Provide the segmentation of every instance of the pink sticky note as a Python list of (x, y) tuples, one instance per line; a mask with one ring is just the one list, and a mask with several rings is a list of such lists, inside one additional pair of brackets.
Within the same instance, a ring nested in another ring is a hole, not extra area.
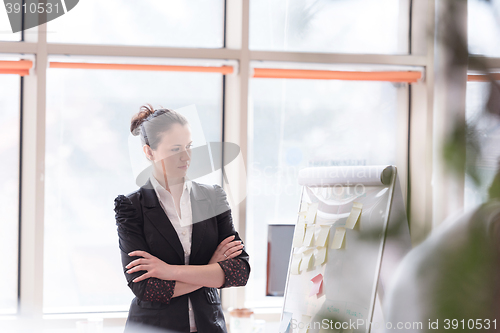
[(323, 279), (323, 278), (322, 274), (319, 274), (317, 275), (310, 280), (313, 282), (313, 286), (312, 288), (309, 296), (315, 295), (319, 293), (322, 285)]

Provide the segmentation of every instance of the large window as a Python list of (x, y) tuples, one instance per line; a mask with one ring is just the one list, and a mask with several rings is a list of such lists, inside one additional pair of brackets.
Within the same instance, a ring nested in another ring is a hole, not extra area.
[(490, 84), (485, 82), (469, 82), (467, 85), (467, 93), (466, 116), (467, 122), (475, 126), (477, 130), (476, 138), (480, 146), (482, 153), (477, 162), (476, 166), (481, 183), (479, 187), (475, 186), (471, 179), (466, 176), (465, 183), (465, 210), (476, 207), (484, 202), (488, 199), (488, 189), (500, 165), (500, 149), (499, 145), (500, 139), (500, 119), (496, 116), (489, 114), (486, 110), (486, 104), (488, 100)]
[(188, 47), (218, 48), (223, 47), (224, 15), (224, 0), (193, 0), (187, 1), (165, 0), (143, 0), (139, 2), (130, 0), (86, 0), (78, 2), (77, 6), (61, 17), (48, 23), (47, 38), (49, 42), (66, 43), (76, 43), (155, 46)]
[(283, 298), (265, 298), (266, 274), (266, 263), (260, 258), (266, 258), (268, 224), (295, 224), (301, 189), (297, 181), (299, 169), (312, 166), (396, 164), (397, 140), (407, 141), (407, 137), (397, 137), (397, 126), (406, 126), (397, 122), (399, 112), (408, 113), (406, 104), (398, 111), (400, 94), (407, 92), (407, 85), (378, 82), (318, 80), (252, 79), (250, 88), (251, 106), (249, 112), (248, 172), (247, 223), (247, 239), (253, 275), (248, 285), (247, 301), (254, 306), (267, 306), (273, 302), (279, 305)]
[(380, 0), (376, 1), (368, 0), (280, 0), (276, 1), (260, 0), (251, 0), (250, 5), (250, 48), (256, 50), (269, 50), (311, 52), (366, 53), (408, 54), (409, 0)]
[(3, 272), (0, 287), (0, 314), (15, 313), (17, 308), (18, 286), (18, 239), (19, 217), (19, 184), (20, 118), (19, 105), (20, 77), (16, 75), (0, 75), (0, 161), (0, 171), (2, 176), (0, 180), (0, 202), (2, 202), (2, 216), (0, 220), (0, 250), (3, 254), (2, 261)]
[(21, 39), (21, 32), (13, 33), (12, 34), (12, 29), (10, 23), (9, 18), (7, 14), (7, 11), (2, 9), (1, 11), (0, 9), (0, 41), (20, 41)]
[(468, 40), (470, 53), (494, 57), (500, 57), (500, 0), (494, 0), (486, 1), (480, 0), (468, 0)]
[[(174, 109), (195, 103), (203, 128), (206, 141), (221, 141), (222, 75), (218, 74), (66, 69), (49, 69), (47, 77), (47, 106), (45, 199), (44, 312), (67, 312), (127, 310), (133, 295), (127, 286), (122, 270), (112, 200), (119, 194), (127, 194), (137, 189), (129, 156), (128, 143), (131, 116), (145, 103), (150, 103), (157, 108), (161, 106)], [(210, 183), (216, 183), (217, 179), (212, 178)], [(139, 153), (139, 158), (146, 158)]]
[[(500, 121), (498, 117), (488, 113), (487, 104), (490, 92), (490, 82), (468, 82), (466, 98), (466, 121), (477, 129), (476, 137), (482, 154), (478, 159), (476, 165), (480, 182), (479, 187), (469, 178), (465, 177), (465, 188), (464, 209), (470, 209), (476, 207), (488, 199), (488, 189), (500, 165), (500, 151), (497, 146), (500, 141)], [(490, 57), (500, 57), (500, 1), (496, 0), (487, 1), (475, 0), (468, 0), (468, 44), (470, 53)], [(489, 68), (493, 72), (498, 72), (498, 68)]]

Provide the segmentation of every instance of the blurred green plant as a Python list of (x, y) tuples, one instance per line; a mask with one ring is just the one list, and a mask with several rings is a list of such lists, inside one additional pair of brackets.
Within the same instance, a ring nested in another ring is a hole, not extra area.
[(478, 139), (478, 132), (475, 127), (474, 124), (468, 123), (464, 120), (459, 119), (455, 119), (452, 130), (446, 139), (443, 148), (443, 156), (445, 163), (455, 176), (460, 179), (467, 173), (476, 186), (478, 186), (482, 183), (476, 166), (481, 154), (481, 150), (480, 143)]
[[(468, 121), (460, 118), (450, 119), (453, 125), (444, 141), (442, 149), (442, 157), (448, 171), (460, 180), (467, 175), (476, 187), (481, 186), (482, 179), (479, 174), (477, 166), (483, 155), (479, 138), (481, 134), (476, 125), (481, 117), (492, 115), (500, 120), (500, 87), (493, 74), (493, 69), (489, 67), (485, 57), (473, 56), (469, 51), (466, 37), (462, 32), (461, 7), (468, 4), (466, 0), (442, 1), (446, 7), (438, 21), (440, 28), (437, 32), (437, 39), (444, 47), (449, 56), (447, 72), (447, 78), (449, 82), (460, 79), (464, 68), (474, 68), (488, 79), (489, 95), (486, 107), (475, 120)], [(449, 114), (465, 115), (465, 109), (458, 112)], [(480, 0), (488, 3), (492, 7), (492, 0)], [(434, 38), (433, 31), (428, 38)], [(491, 186), (499, 186), (494, 181)], [(443, 112), (446, 110), (435, 110), (435, 112)], [(493, 189), (493, 191), (500, 191), (500, 189)], [(496, 174), (500, 171), (497, 167)]]
[[(442, 324), (447, 319), (455, 320), (449, 329), (470, 330), (479, 329), (478, 321), (487, 319), (492, 320), (496, 319), (500, 313), (500, 305), (498, 297), (500, 277), (498, 235), (493, 230), (500, 223), (488, 220), (494, 216), (492, 209), (499, 209), (497, 199), (500, 199), (500, 170), (497, 164), (495, 177), (489, 188), (487, 202), (476, 209), (469, 221), (465, 232), (458, 226), (450, 228), (441, 240), (447, 242), (445, 246), (430, 242), (423, 243), (420, 252), (425, 258), (426, 267), (421, 262), (419, 268), (423, 270), (420, 279), (432, 292), (424, 297), (430, 298), (433, 310), (423, 309), (431, 321), (438, 320)], [(467, 4), (466, 0), (440, 1), (445, 8), (438, 20), (436, 38), (447, 54), (446, 75), (447, 82), (456, 82), (464, 79), (464, 69), (473, 68), (486, 77), (489, 91), (486, 107), (481, 111), (479, 116), (472, 120), (465, 119), (466, 110), (434, 110), (434, 112), (446, 112), (458, 116), (450, 120), (451, 126), (442, 146), (442, 157), (446, 170), (461, 182), (467, 175), (476, 187), (483, 185), (478, 166), (484, 154), (489, 154), (481, 150), (481, 132), (478, 128), (480, 117), (492, 117), (500, 120), (500, 87), (493, 74), (494, 69), (489, 68), (485, 57), (475, 56), (469, 53), (467, 39), (463, 33), (462, 10)], [(441, 325), (433, 332), (448, 331)], [(434, 39), (434, 31), (428, 37)], [(435, 274), (431, 278), (427, 271)], [(491, 0), (483, 0), (491, 5)]]
[(478, 328), (478, 320), (484, 321), (488, 319), (492, 321), (498, 313), (498, 278), (499, 274), (498, 259), (495, 246), (491, 232), (488, 228), (488, 209), (482, 205), (473, 215), (467, 229), (467, 236), (463, 241), (447, 247), (440, 255), (444, 258), (440, 261), (441, 267), (428, 267), (436, 270), (440, 273), (434, 282), (433, 288), (434, 292), (434, 303), (435, 311), (433, 320), (438, 319), (443, 323), (447, 319), (455, 319), (459, 329), (462, 328), (462, 319), (466, 328)]

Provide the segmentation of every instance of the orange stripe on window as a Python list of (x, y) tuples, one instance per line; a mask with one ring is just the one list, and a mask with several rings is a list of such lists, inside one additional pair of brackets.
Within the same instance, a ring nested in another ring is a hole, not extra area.
[(26, 76), (29, 75), (29, 70), (15, 69), (0, 69), (0, 74), (13, 74), (22, 76)]
[[(471, 74), (473, 75), (468, 75), (468, 81), (471, 82), (488, 82), (490, 81), (490, 77), (487, 76), (489, 75), (479, 74)], [(492, 73), (491, 76), (494, 80), (500, 80), (500, 73)]]
[(29, 75), (29, 71), (32, 67), (33, 66), (33, 62), (29, 60), (19, 60), (17, 61), (0, 61), (0, 74), (16, 74), (22, 76)]
[(233, 66), (222, 66), (218, 67), (212, 66), (186, 66), (164, 65), (155, 65), (133, 64), (118, 64), (96, 63), (79, 63), (57, 62), (50, 62), (49, 67), (52, 68), (81, 69), (94, 69), (117, 70), (131, 70), (154, 71), (167, 71), (190, 72), (199, 72), (212, 73), (229, 74), (233, 73)]
[(418, 81), (422, 77), (422, 73), (418, 71), (390, 71), (378, 72), (338, 71), (316, 70), (288, 69), (256, 68), (254, 68), (253, 78), (275, 78), (298, 79), (314, 79), (337, 80), (377, 81), (400, 82), (404, 82), (413, 83)]

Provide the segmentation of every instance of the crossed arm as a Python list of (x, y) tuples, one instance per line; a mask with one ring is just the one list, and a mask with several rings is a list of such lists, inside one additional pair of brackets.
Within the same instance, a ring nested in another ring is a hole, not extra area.
[(174, 292), (172, 296), (173, 297), (177, 297), (182, 295), (187, 294), (198, 289), (202, 287), (204, 285), (196, 285), (180, 281), (176, 281), (175, 286)]
[[(133, 251), (133, 255), (137, 256), (141, 255), (146, 259), (137, 259), (134, 261), (142, 260), (143, 264), (132, 265), (127, 267), (133, 267), (126, 273), (131, 274), (135, 272), (147, 270), (148, 271), (131, 282), (135, 284), (147, 279), (147, 283), (144, 294), (144, 300), (168, 302), (170, 298), (177, 297), (194, 291), (204, 286), (209, 287), (220, 287), (224, 282), (225, 276), (223, 271), (219, 265), (215, 264), (202, 265), (198, 266), (192, 265), (169, 265), (158, 259), (143, 251)], [(145, 266), (145, 262), (149, 262), (148, 268), (139, 268)], [(170, 268), (174, 268), (169, 274), (164, 275)]]
[(133, 251), (127, 254), (126, 249), (130, 250), (134, 245), (126, 240), (131, 236), (120, 232), (121, 254), (129, 287), (140, 300), (149, 301), (156, 301), (169, 304), (171, 298), (186, 294), (205, 286), (219, 288), (245, 285), (249, 274), (249, 268), (244, 260), (235, 257), (242, 252), (241, 245), (233, 245), (240, 241), (228, 242), (233, 236), (229, 237), (219, 245), (218, 250), (232, 245), (231, 249), (227, 251), (228, 259), (223, 256), (224, 250), (219, 253), (225, 260), (220, 259), (217, 255), (219, 251), (216, 250), (208, 264), (204, 265), (171, 265), (166, 263), (148, 252), (140, 250)]
[(141, 258), (134, 260), (125, 266), (128, 274), (141, 271), (147, 271), (147, 272), (131, 281), (134, 283), (150, 278), (156, 278), (162, 280), (170, 280), (169, 283), (162, 282), (166, 288), (175, 288), (171, 297), (175, 297), (189, 293), (204, 286), (220, 288), (224, 285), (226, 278), (225, 270), (230, 274), (231, 264), (227, 263), (218, 264), (219, 261), (230, 260), (242, 253), (243, 246), (240, 241), (232, 241), (236, 237), (232, 235), (223, 240), (219, 245), (213, 255), (210, 261), (207, 265), (170, 265), (145, 251), (138, 250), (131, 252), (127, 255)]
[[(231, 254), (228, 259), (217, 262), (219, 264), (210, 264), (202, 266), (176, 266), (181, 268), (180, 274), (185, 274), (183, 280), (186, 281), (193, 281), (194, 283), (180, 281), (176, 281), (173, 297), (179, 296), (193, 291), (203, 286), (210, 286), (206, 284), (198, 285), (197, 282), (200, 278), (197, 274), (204, 274), (205, 269), (199, 271), (198, 267), (207, 267), (216, 272), (206, 274), (210, 275), (209, 279), (217, 278), (221, 273), (221, 284), (216, 288), (221, 288), (233, 286), (240, 286), (245, 285), (249, 275), (249, 269), (243, 261), (244, 260), (234, 259), (237, 255)], [(187, 270), (191, 271), (187, 275), (181, 271)], [(234, 254), (242, 252), (235, 250)], [(192, 273), (196, 275), (191, 277)]]
[[(138, 200), (136, 197), (119, 195), (115, 200), (116, 223), (118, 227), (119, 243), (123, 265), (127, 269), (125, 273), (129, 286), (137, 297), (142, 300), (169, 303), (171, 298), (187, 294), (204, 286), (209, 287), (221, 288), (246, 285), (250, 270), (248, 263), (248, 257), (233, 226), (230, 211), (217, 208), (221, 206), (228, 207), (223, 190), (219, 186), (215, 186), (220, 199), (217, 203), (216, 212), (221, 214), (217, 214), (220, 235), (226, 235), (224, 240), (220, 244), (207, 265), (170, 265), (151, 255), (143, 233), (143, 224), (141, 214), (134, 206), (140, 207), (138, 203), (134, 205), (131, 199)], [(235, 258), (243, 253), (244, 258)]]

